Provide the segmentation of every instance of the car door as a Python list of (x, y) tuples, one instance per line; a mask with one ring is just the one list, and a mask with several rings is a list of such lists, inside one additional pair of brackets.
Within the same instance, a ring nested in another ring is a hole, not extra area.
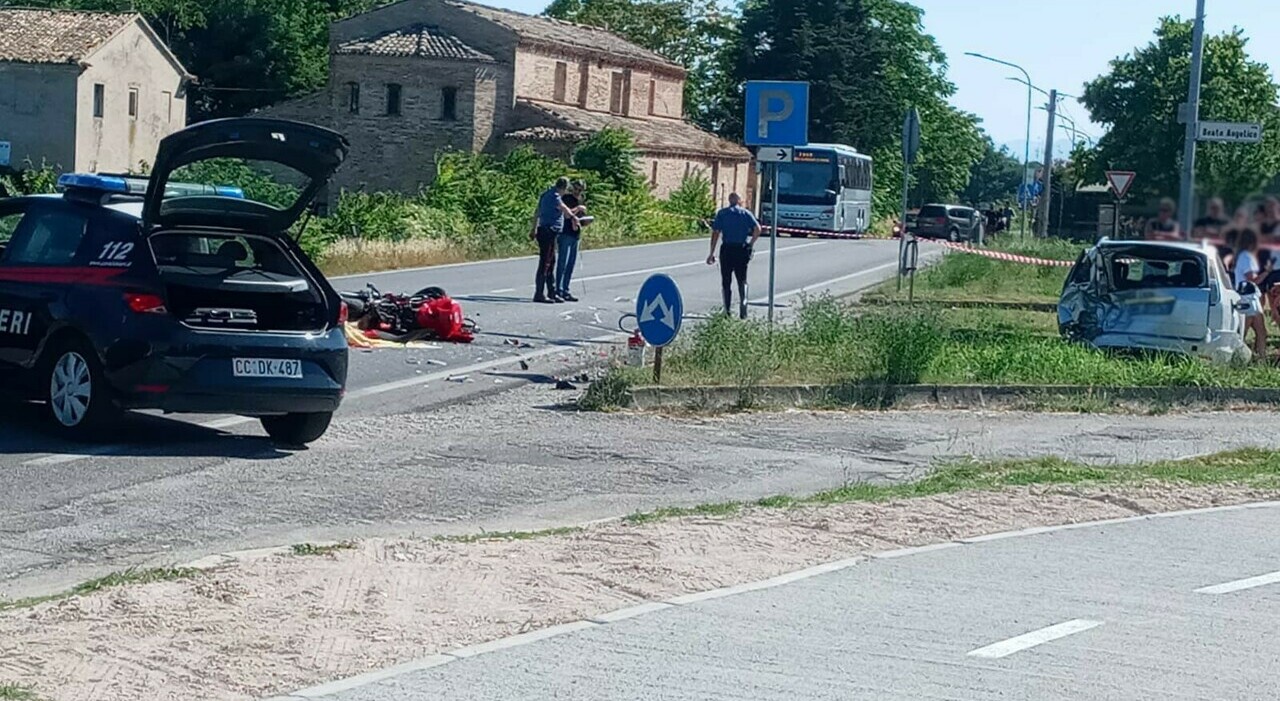
[(29, 368), (34, 364), (36, 353), (49, 330), (58, 320), (66, 317), (66, 298), (69, 291), (87, 272), (75, 262), (88, 225), (88, 206), (69, 203), (59, 198), (30, 201), (5, 248), (0, 264), (0, 362), (11, 369), (15, 367)]
[[(0, 200), (0, 265), (4, 261), (5, 253), (29, 206), (29, 200), (21, 199)], [(0, 372), (9, 372), (16, 368), (18, 354), (15, 337), (7, 332), (0, 332)], [(0, 273), (0, 309), (12, 310), (18, 306), (18, 296), (21, 292), (20, 282), (7, 280)]]

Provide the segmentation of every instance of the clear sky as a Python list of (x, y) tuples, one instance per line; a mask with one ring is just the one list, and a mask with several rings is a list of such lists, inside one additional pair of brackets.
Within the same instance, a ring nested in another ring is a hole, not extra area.
[[(1159, 16), (1178, 14), (1188, 18), (1194, 15), (1196, 0), (912, 0), (925, 11), (925, 30), (936, 37), (949, 59), (948, 74), (958, 89), (952, 103), (979, 116), (996, 142), (1022, 153), (1026, 128), (1026, 88), (1005, 79), (1020, 73), (1012, 69), (963, 55), (970, 50), (1022, 65), (1039, 87), (1079, 95), (1085, 82), (1107, 71), (1109, 61), (1151, 41)], [(1207, 0), (1206, 31), (1217, 34), (1238, 25), (1251, 39), (1248, 49), (1252, 58), (1268, 64), (1275, 71), (1280, 64), (1280, 0)], [(1077, 128), (1097, 138), (1104, 129), (1089, 123), (1086, 110), (1071, 100), (1065, 100), (1063, 113), (1076, 122)], [(1034, 161), (1043, 157), (1046, 124), (1044, 111), (1033, 110), (1031, 143)], [(529, 13), (541, 12), (548, 0), (480, 0), (487, 3)], [(1066, 133), (1060, 131), (1054, 140), (1066, 149)], [(1036, 94), (1034, 104), (1043, 105), (1046, 99)]]

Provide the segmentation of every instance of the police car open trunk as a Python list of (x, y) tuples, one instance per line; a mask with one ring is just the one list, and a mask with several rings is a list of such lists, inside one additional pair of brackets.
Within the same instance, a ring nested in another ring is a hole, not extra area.
[[(341, 300), (294, 240), (303, 228), (298, 224), (348, 153), (348, 142), (336, 132), (310, 125), (270, 119), (229, 119), (201, 123), (167, 137), (161, 143), (144, 200), (142, 218), (161, 278), (166, 286), (165, 304), (170, 313), (195, 327), (275, 331), (317, 331), (338, 323)], [(203, 183), (204, 188), (178, 184)]]

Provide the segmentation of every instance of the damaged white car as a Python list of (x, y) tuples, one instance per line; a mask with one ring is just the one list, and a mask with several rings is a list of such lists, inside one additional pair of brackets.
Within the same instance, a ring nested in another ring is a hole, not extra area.
[(1243, 296), (1235, 290), (1215, 248), (1205, 244), (1103, 240), (1082, 253), (1067, 278), (1058, 307), (1059, 329), (1064, 338), (1103, 348), (1161, 351), (1190, 355), (1221, 364), (1249, 362), (1251, 352), (1244, 341), (1244, 313), (1259, 304), (1256, 289), (1250, 287)]

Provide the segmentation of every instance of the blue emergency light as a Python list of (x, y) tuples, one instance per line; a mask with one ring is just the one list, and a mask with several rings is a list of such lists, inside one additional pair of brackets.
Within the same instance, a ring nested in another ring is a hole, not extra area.
[[(145, 178), (81, 173), (67, 173), (59, 177), (58, 186), (65, 190), (93, 191), (108, 194), (145, 195), (149, 181)], [(210, 195), (239, 199), (246, 198), (243, 189), (235, 186), (176, 183), (166, 183), (165, 190), (166, 197), (176, 197)]]

